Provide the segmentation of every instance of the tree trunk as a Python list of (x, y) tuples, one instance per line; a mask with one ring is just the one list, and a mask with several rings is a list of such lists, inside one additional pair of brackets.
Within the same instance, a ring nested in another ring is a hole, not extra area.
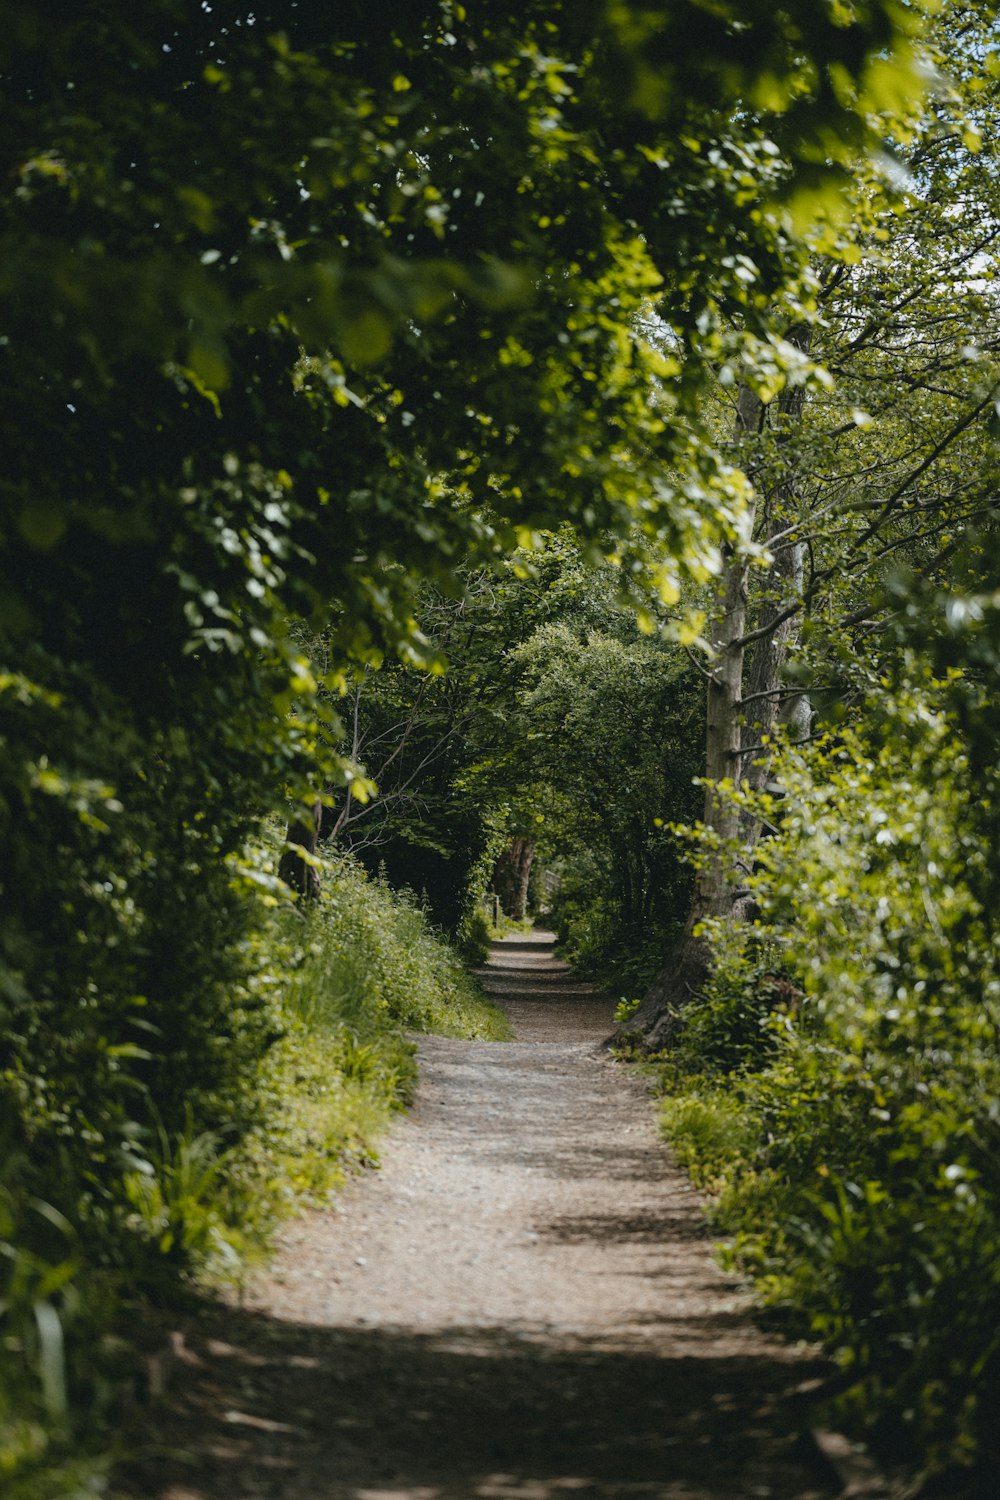
[[(707, 688), (704, 826), (715, 836), (718, 845), (703, 850), (703, 861), (697, 873), (691, 906), (682, 935), (626, 1026), (629, 1033), (641, 1032), (645, 1049), (655, 1051), (667, 1046), (677, 1013), (699, 992), (709, 972), (710, 950), (707, 941), (695, 931), (706, 918), (729, 916), (736, 888), (729, 845), (740, 835), (739, 813), (716, 789), (719, 782), (739, 783), (742, 770), (741, 710), (744, 655), (742, 640), (746, 626), (748, 565), (746, 558), (730, 546), (720, 582), (717, 617), (709, 635), (714, 655)], [(763, 408), (757, 397), (744, 387), (740, 393), (737, 409), (737, 440), (758, 429)]]
[(319, 899), (321, 887), (318, 870), (302, 854), (315, 856), (322, 820), (322, 804), (318, 799), (310, 808), (303, 807), (301, 814), (290, 821), (286, 833), (286, 844), (279, 865), (278, 875), (299, 897), (308, 900)]
[(728, 843), (739, 835), (739, 813), (718, 793), (715, 782), (739, 781), (741, 752), (740, 712), (743, 660), (742, 638), (745, 623), (747, 563), (735, 552), (728, 557), (722, 583), (722, 608), (711, 640), (717, 654), (708, 684), (705, 771), (707, 782), (702, 823), (720, 840), (720, 847), (704, 850), (704, 862), (697, 873), (691, 908), (680, 939), (637, 1010), (630, 1016), (627, 1029), (643, 1031), (647, 1050), (656, 1050), (667, 1044), (675, 1013), (699, 991), (708, 973), (709, 944), (694, 931), (706, 918), (729, 915), (735, 889)]
[[(775, 543), (775, 564), (756, 628), (765, 631), (755, 643), (746, 702), (750, 709), (750, 722), (743, 727), (745, 650), (742, 641), (747, 626), (747, 565), (739, 556), (730, 555), (723, 578), (721, 610), (711, 639), (716, 655), (708, 686), (705, 778), (707, 782), (703, 824), (717, 842), (703, 854), (687, 921), (679, 941), (628, 1024), (629, 1031), (642, 1033), (646, 1050), (654, 1051), (668, 1045), (680, 1009), (699, 993), (709, 973), (712, 950), (696, 930), (707, 918), (733, 916), (739, 883), (733, 868), (733, 846), (739, 842), (751, 848), (759, 834), (759, 824), (750, 827), (731, 802), (717, 794), (714, 784), (727, 781), (759, 788), (765, 785), (771, 758), (762, 742), (773, 732), (781, 707), (780, 681), (788, 649), (798, 630), (797, 617), (781, 618), (791, 598), (802, 593), (802, 548), (789, 534), (798, 513), (793, 471), (787, 466), (770, 489), (764, 488), (768, 540)], [(776, 422), (778, 447), (792, 422), (800, 418), (804, 396), (802, 386), (787, 386), (769, 413), (746, 387), (741, 390), (737, 408), (737, 441), (761, 430), (765, 416)], [(787, 337), (805, 352), (809, 350), (809, 330), (793, 330)], [(809, 713), (807, 699), (796, 706), (800, 717)]]
[(782, 674), (789, 647), (798, 637), (800, 622), (797, 616), (779, 620), (792, 595), (802, 593), (802, 549), (799, 543), (787, 543), (775, 554), (775, 564), (769, 577), (772, 587), (762, 605), (755, 629), (764, 629), (773, 621), (778, 621), (770, 631), (756, 642), (747, 678), (746, 698), (749, 705), (742, 779), (747, 786), (757, 792), (766, 785), (772, 754), (766, 743), (783, 717), (781, 687)]
[[(803, 546), (791, 533), (800, 512), (794, 471), (780, 453), (780, 445), (801, 417), (804, 400), (803, 386), (788, 387), (779, 395), (776, 405), (776, 435), (779, 446), (778, 462), (784, 464), (776, 483), (770, 489), (766, 501), (767, 541), (774, 551), (774, 564), (767, 577), (768, 585), (756, 613), (752, 629), (767, 631), (754, 644), (747, 675), (746, 700), (749, 706), (745, 729), (742, 781), (751, 789), (759, 792), (766, 784), (772, 756), (765, 743), (773, 734), (778, 721), (788, 718), (782, 709), (781, 682), (789, 647), (797, 640), (801, 623), (798, 615), (782, 618), (792, 600), (801, 598), (803, 587)], [(790, 333), (789, 340), (807, 354), (811, 340), (808, 330)], [(798, 717), (808, 713), (808, 700), (796, 694)], [(751, 843), (755, 842), (760, 828), (749, 829)]]
[(529, 883), (535, 848), (529, 840), (521, 836), (514, 836), (509, 846), (498, 858), (494, 871), (493, 886), (499, 896), (505, 913), (514, 920), (523, 920), (526, 915)]

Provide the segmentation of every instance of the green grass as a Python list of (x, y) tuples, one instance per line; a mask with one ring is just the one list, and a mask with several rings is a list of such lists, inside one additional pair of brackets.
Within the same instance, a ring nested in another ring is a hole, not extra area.
[(250, 1238), (265, 1244), (274, 1223), (300, 1207), (327, 1201), (351, 1170), (377, 1164), (379, 1142), (392, 1116), (409, 1104), (416, 1082), (415, 1033), (503, 1041), (511, 1034), (505, 1015), (483, 997), (478, 985), (408, 892), (398, 893), (348, 859), (324, 861), (322, 899), (313, 905), (275, 910), (264, 941), (271, 963), (258, 980), (263, 987), (278, 983), (284, 1034), (272, 1049), (259, 1085), (266, 1102), (264, 1121), (243, 1146), (231, 1175)]
[(726, 1180), (729, 1170), (742, 1161), (756, 1143), (757, 1129), (742, 1105), (723, 1089), (705, 1084), (702, 1092), (687, 1092), (666, 1097), (660, 1104), (660, 1126), (678, 1161), (687, 1171), (696, 1185), (716, 1191)]

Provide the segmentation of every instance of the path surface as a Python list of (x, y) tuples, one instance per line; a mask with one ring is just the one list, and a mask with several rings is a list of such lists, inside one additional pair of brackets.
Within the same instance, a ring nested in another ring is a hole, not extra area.
[(257, 1281), (243, 1307), (211, 1314), (189, 1338), (163, 1431), (188, 1457), (164, 1456), (146, 1493), (169, 1500), (583, 1500), (682, 1500), (823, 1500), (834, 1492), (793, 1431), (791, 1391), (813, 1372), (801, 1355), (767, 1340), (749, 1321), (741, 1293), (714, 1265), (696, 1199), (658, 1144), (651, 1105), (633, 1076), (598, 1047), (611, 1028), (611, 1003), (556, 961), (546, 934), (498, 943), (485, 983), (513, 1021), (516, 1040), (505, 1044), (422, 1039), (418, 1102), (387, 1143), (381, 1172), (354, 1181), (340, 1196), (336, 1211), (311, 1214), (288, 1229), (272, 1271)]

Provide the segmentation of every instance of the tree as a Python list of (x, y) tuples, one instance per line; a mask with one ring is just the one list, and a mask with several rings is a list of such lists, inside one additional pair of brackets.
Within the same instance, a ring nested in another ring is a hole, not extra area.
[(364, 676), (351, 693), (347, 748), (378, 787), (378, 795), (362, 806), (339, 794), (327, 817), (329, 836), (347, 842), (372, 869), (383, 863), (390, 880), (426, 894), (436, 919), (451, 929), (479, 898), (491, 874), (508, 913), (521, 915), (533, 859), (561, 872), (577, 912), (600, 908), (615, 952), (626, 952), (674, 916), (687, 885), (663, 825), (693, 815), (690, 782), (698, 763), (691, 749), (701, 729), (694, 675), (681, 648), (638, 629), (633, 608), (620, 601), (617, 569), (588, 564), (568, 527), (537, 550), (515, 554), (506, 570), (469, 579), (462, 601), (427, 595), (420, 610), (448, 670), (437, 676), (391, 661)]
[(534, 841), (524, 834), (515, 834), (496, 860), (493, 876), (493, 886), (500, 898), (504, 912), (514, 920), (521, 921), (526, 917), (531, 873), (536, 851)]
[[(992, 130), (994, 93), (975, 62), (982, 37), (963, 11), (945, 11), (934, 41), (957, 71), (952, 92), (906, 126), (911, 177), (902, 185), (878, 177), (865, 179), (854, 231), (840, 246), (838, 261), (817, 262), (816, 303), (807, 328), (779, 327), (783, 336), (816, 357), (837, 380), (800, 383), (802, 370), (753, 411), (751, 394), (742, 386), (736, 412), (745, 464), (757, 488), (759, 537), (775, 558), (762, 586), (738, 554), (729, 559), (720, 592), (724, 601), (712, 630), (704, 825), (717, 852), (704, 851), (685, 933), (631, 1022), (654, 1048), (668, 1039), (681, 1009), (703, 985), (712, 956), (700, 924), (732, 915), (760, 827), (726, 795), (731, 784), (762, 788), (772, 758), (771, 739), (784, 709), (800, 716), (793, 737), (803, 738), (803, 682), (815, 674), (820, 694), (869, 652), (864, 645), (899, 605), (891, 571), (905, 561), (929, 579), (943, 577), (961, 537), (994, 510), (984, 440), (997, 386), (994, 284), (987, 273), (998, 234), (983, 205), (997, 202), (996, 168), (967, 119), (967, 111)], [(796, 682), (782, 684), (783, 667), (805, 618), (811, 630)], [(742, 823), (744, 847), (736, 866), (731, 855)], [(758, 582), (756, 603), (745, 598), (750, 580)], [(732, 385), (738, 377), (730, 365), (723, 370)]]
[[(0, 638), (4, 752), (0, 784), (3, 1107), (18, 1138), (30, 1124), (34, 1163), (57, 1204), (128, 1233), (122, 1164), (151, 1131), (209, 1127), (235, 1140), (253, 1119), (253, 1077), (274, 1033), (272, 1016), (240, 986), (252, 961), (253, 892), (273, 879), (246, 852), (261, 817), (293, 796), (310, 808), (323, 781), (363, 789), (356, 769), (338, 750), (330, 700), (365, 662), (433, 659), (414, 606), (428, 580), (455, 595), (469, 563), (494, 564), (534, 532), (569, 518), (592, 553), (615, 555), (627, 582), (672, 598), (684, 573), (703, 576), (738, 525), (745, 485), (700, 417), (700, 395), (723, 345), (722, 318), (742, 311), (747, 358), (766, 355), (764, 308), (798, 304), (799, 252), (778, 199), (843, 175), (847, 147), (865, 138), (870, 87), (906, 73), (908, 12), (876, 0), (855, 20), (794, 0), (779, 7), (549, 5), (343, 4), (334, 13), (278, 0), (254, 8), (92, 0), (76, 8), (11, 0), (1, 8), (4, 198), (0, 210), (0, 386), (4, 456)], [(669, 349), (654, 348), (637, 317), (656, 296)], [(302, 642), (321, 628), (327, 659), (310, 662)], [(782, 129), (788, 166), (767, 130)], [(99, 1192), (79, 1185), (100, 1166)]]

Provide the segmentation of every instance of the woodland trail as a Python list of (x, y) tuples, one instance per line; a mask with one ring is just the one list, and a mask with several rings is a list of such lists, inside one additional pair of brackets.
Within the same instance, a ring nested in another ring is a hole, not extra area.
[(153, 1435), (161, 1456), (142, 1465), (142, 1500), (592, 1500), (748, 1500), (825, 1500), (837, 1489), (796, 1434), (794, 1388), (815, 1372), (805, 1357), (762, 1334), (749, 1320), (742, 1291), (715, 1267), (696, 1197), (665, 1155), (642, 1084), (598, 1046), (611, 1028), (611, 1002), (555, 961), (547, 934), (497, 943), (485, 985), (512, 1018), (516, 1041), (498, 1044), (423, 1037), (417, 1105), (387, 1142), (382, 1171), (351, 1182), (332, 1211), (310, 1214), (286, 1230), (276, 1261), (239, 1308), (221, 1307), (199, 1318)]

